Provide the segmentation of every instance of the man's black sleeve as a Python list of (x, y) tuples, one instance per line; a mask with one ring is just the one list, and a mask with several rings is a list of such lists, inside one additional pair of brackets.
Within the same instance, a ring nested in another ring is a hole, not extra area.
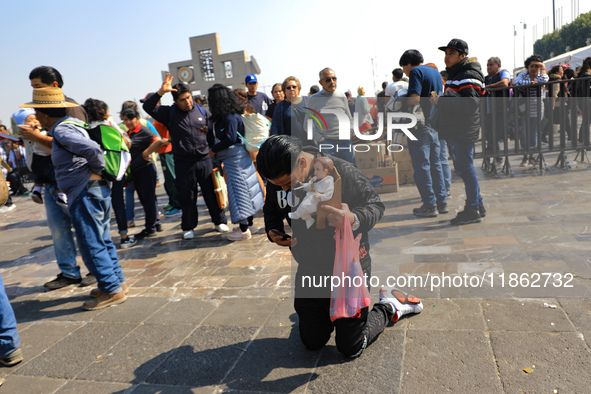
[(265, 232), (270, 241), (272, 242), (268, 234), (270, 229), (276, 229), (284, 232), (284, 220), (285, 216), (283, 212), (279, 209), (277, 198), (277, 192), (281, 190), (279, 187), (267, 182), (266, 189), (266, 196), (265, 203), (263, 209), (265, 225)]
[(351, 212), (357, 216), (361, 225), (355, 233), (368, 233), (381, 219), (385, 211), (385, 206), (365, 175), (359, 171), (356, 167), (349, 163), (343, 163), (341, 174), (342, 182), (342, 201), (348, 205)]
[(160, 102), (161, 96), (157, 93), (153, 93), (143, 104), (143, 109), (151, 116), (156, 120), (168, 127), (169, 121), (170, 110), (171, 106), (166, 106), (158, 105), (159, 100)]

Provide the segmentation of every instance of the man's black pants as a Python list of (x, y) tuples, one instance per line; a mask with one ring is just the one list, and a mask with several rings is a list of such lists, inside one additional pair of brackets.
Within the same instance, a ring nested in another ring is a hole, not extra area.
[(299, 318), (300, 337), (304, 345), (311, 350), (317, 350), (324, 346), (330, 338), (332, 331), (336, 328), (336, 335), (335, 339), (338, 350), (345, 355), (351, 357), (358, 357), (368, 345), (373, 342), (393, 318), (393, 311), (385, 304), (376, 303), (371, 311), (366, 308), (362, 309), (360, 317), (340, 319), (332, 322), (330, 318), (330, 298), (295, 298), (294, 306)]
[(197, 227), (198, 219), (197, 201), (198, 193), (197, 185), (199, 184), (202, 194), (210, 215), (212, 222), (216, 225), (228, 222), (224, 213), (219, 207), (215, 195), (212, 176), (213, 163), (210, 157), (201, 161), (190, 162), (175, 160), (175, 167), (176, 177), (175, 182), (178, 194), (178, 200), (182, 210), (182, 218), (181, 225), (182, 231), (187, 231), (192, 230)]

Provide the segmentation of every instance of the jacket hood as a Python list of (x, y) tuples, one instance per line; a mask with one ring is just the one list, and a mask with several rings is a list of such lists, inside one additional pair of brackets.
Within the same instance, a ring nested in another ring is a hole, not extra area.
[(484, 77), (481, 70), (482, 70), (480, 63), (478, 61), (477, 57), (467, 57), (458, 63), (451, 67), (445, 67), (450, 79), (452, 79), (457, 75), (462, 72), (469, 73), (474, 77), (478, 79), (482, 82), (484, 81)]

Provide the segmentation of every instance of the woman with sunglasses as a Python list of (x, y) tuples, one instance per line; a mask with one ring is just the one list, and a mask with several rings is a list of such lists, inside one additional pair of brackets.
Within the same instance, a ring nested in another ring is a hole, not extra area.
[[(294, 75), (286, 78), (282, 84), (282, 89), (285, 95), (285, 99), (277, 104), (274, 113), (271, 128), (270, 135), (292, 135), (300, 139), (304, 145), (308, 141), (305, 137), (304, 124), (304, 120), (306, 112), (306, 98), (300, 96), (301, 86), (300, 82)], [(313, 141), (309, 141), (309, 145), (313, 145)]]

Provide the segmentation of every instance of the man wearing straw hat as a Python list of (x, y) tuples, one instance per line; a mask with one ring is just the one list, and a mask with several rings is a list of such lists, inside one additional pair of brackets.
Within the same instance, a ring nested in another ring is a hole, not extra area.
[(77, 104), (66, 101), (61, 89), (57, 87), (33, 89), (33, 101), (22, 105), (25, 108), (35, 108), (38, 121), (46, 128), (52, 138), (52, 158), (58, 187), (67, 194), (70, 217), (75, 230), (80, 253), (87, 267), (98, 281), (98, 290), (90, 293), (96, 298), (85, 302), (82, 307), (86, 310), (95, 310), (122, 303), (126, 300), (126, 292), (127, 288), (115, 248), (110, 236), (110, 216), (111, 204), (109, 183), (101, 176), (105, 164), (102, 150), (98, 144), (89, 138), (87, 131), (77, 123), (78, 121), (66, 115), (66, 108), (78, 106)]

